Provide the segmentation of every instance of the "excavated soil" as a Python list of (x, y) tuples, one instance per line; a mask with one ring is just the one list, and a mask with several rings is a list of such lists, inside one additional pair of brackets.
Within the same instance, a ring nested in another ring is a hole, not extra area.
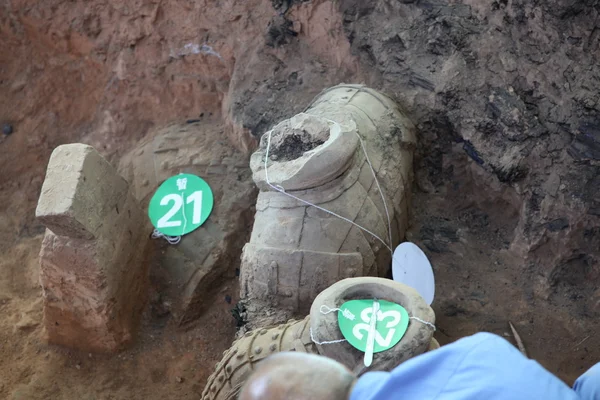
[(433, 306), (438, 319), (437, 339), (443, 344), (478, 331), (491, 331), (511, 339), (507, 321), (514, 323), (532, 357), (569, 383), (600, 358), (600, 338), (595, 334), (600, 310), (600, 92), (599, 0), (459, 0), (219, 1), (105, 0), (47, 1), (13, 0), (0, 3), (0, 123), (12, 126), (12, 133), (0, 138), (0, 382), (1, 399), (198, 399), (208, 376), (235, 335), (236, 322), (231, 313), (238, 291), (236, 278), (225, 278), (206, 297), (207, 307), (198, 320), (182, 329), (154, 304), (148, 306), (137, 342), (132, 348), (118, 355), (89, 355), (49, 346), (43, 340), (37, 259), (44, 227), (35, 221), (34, 212), (50, 151), (61, 143), (82, 142), (93, 145), (114, 164), (154, 128), (188, 120), (218, 120), (227, 127), (223, 132), (206, 123), (205, 135), (220, 135), (239, 151), (251, 152), (261, 134), (284, 118), (300, 111), (324, 88), (342, 82), (366, 84), (395, 98), (419, 127), (410, 239), (420, 245), (430, 258), (436, 271), (437, 291)]
[(286, 136), (281, 145), (274, 149), (269, 157), (270, 159), (275, 160), (291, 161), (301, 157), (304, 153), (314, 149), (324, 143), (324, 141), (318, 140), (312, 141), (310, 136), (305, 132), (300, 132), (292, 135)]

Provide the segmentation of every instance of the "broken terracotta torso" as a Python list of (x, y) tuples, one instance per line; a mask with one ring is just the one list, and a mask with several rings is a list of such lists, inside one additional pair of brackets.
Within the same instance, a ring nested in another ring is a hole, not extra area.
[[(250, 241), (244, 247), (241, 268), (241, 297), (257, 307), (249, 308), (249, 320), (253, 319), (253, 309), (262, 316), (267, 308), (305, 312), (319, 292), (341, 279), (362, 276), (385, 276), (390, 267), (391, 248), (403, 237), (406, 229), (412, 171), (412, 159), (415, 142), (414, 127), (391, 99), (369, 88), (358, 85), (340, 85), (323, 91), (304, 112), (282, 122), (263, 135), (259, 148), (251, 158), (253, 178), (260, 190), (257, 202), (255, 220)], [(321, 209), (335, 212), (336, 216)]]

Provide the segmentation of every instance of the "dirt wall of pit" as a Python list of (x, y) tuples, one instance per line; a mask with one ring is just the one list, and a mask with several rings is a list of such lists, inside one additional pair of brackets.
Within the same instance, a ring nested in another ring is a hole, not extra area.
[[(218, 119), (227, 127), (205, 134), (221, 136), (239, 150), (251, 152), (259, 136), (279, 121), (302, 110), (321, 89), (343, 82), (364, 84), (393, 96), (414, 120), (418, 139), (415, 192), (436, 194), (450, 183), (462, 201), (451, 205), (460, 210), (475, 205), (510, 227), (505, 250), (512, 255), (522, 296), (568, 309), (577, 318), (592, 318), (600, 316), (600, 132), (600, 36), (598, 0), (491, 0), (374, 0), (312, 0), (184, 1), (139, 0), (47, 1), (13, 0), (0, 3), (0, 122), (12, 124), (14, 133), (0, 138), (0, 252), (29, 254), (21, 248), (44, 232), (33, 213), (51, 151), (61, 143), (87, 142), (114, 163), (151, 130), (175, 121)], [(11, 271), (6, 282), (15, 281)]]

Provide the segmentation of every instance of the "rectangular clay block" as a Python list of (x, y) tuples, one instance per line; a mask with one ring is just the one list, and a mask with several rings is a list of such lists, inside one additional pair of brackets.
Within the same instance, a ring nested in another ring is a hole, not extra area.
[[(138, 210), (130, 213), (136, 217), (122, 223), (123, 230), (111, 237), (93, 240), (79, 239), (56, 235), (47, 229), (42, 245), (40, 256), (41, 271), (40, 276), (44, 297), (44, 322), (47, 338), (50, 343), (61, 345), (86, 351), (101, 352), (111, 352), (122, 348), (132, 340), (146, 299), (148, 280), (148, 269), (145, 257), (148, 240), (148, 227), (142, 219), (144, 215)], [(131, 198), (128, 204), (132, 205), (135, 199)]]
[(148, 219), (129, 190), (127, 182), (92, 147), (78, 144), (60, 146), (52, 153), (36, 214), (47, 227), (40, 254), (40, 277), (44, 299), (44, 323), (48, 342), (86, 351), (111, 352), (120, 349), (130, 342), (137, 326), (146, 297), (148, 281), (148, 265), (145, 261), (146, 249), (151, 229)]
[(122, 207), (128, 190), (128, 184), (116, 171), (93, 147), (81, 144), (68, 144), (57, 147), (52, 153), (36, 210), (36, 217), (49, 229), (58, 235), (74, 238), (89, 239), (96, 238), (103, 224), (108, 213), (112, 209)]

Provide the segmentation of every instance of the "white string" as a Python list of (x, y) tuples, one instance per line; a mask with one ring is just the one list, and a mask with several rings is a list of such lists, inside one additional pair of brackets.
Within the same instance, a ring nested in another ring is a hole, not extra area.
[[(370, 160), (363, 141), (358, 132), (356, 132), (361, 144), (361, 146), (365, 155), (367, 162), (369, 165), (373, 174), (374, 178), (376, 184), (382, 199), (387, 218), (388, 223), (389, 239), (389, 248), (392, 253), (393, 258), (392, 241), (392, 233), (391, 222), (389, 213), (386, 201), (381, 188), (374, 169)], [(333, 122), (335, 121), (330, 121)]]
[(422, 323), (429, 326), (430, 327), (435, 331), (436, 331), (436, 329), (435, 325), (429, 322), (413, 316), (414, 317), (409, 317), (409, 319), (412, 319)]
[(164, 238), (169, 244), (174, 245), (179, 243), (181, 239), (181, 236), (168, 236), (155, 229), (152, 234), (152, 239)]
[(185, 229), (187, 225), (187, 220), (185, 212), (185, 204), (183, 192), (184, 193), (182, 190), (180, 197), (181, 195), (182, 204), (184, 204), (182, 207), (182, 213), (184, 221), (184, 224), (182, 230), (182, 235), (184, 231), (185, 233)]
[[(279, 185), (273, 185), (270, 181), (268, 175), (268, 162), (272, 133), (272, 129), (268, 135), (264, 166), (265, 172), (265, 178), (266, 182), (270, 187), (279, 192), (300, 202), (313, 207), (337, 217), (347, 222), (368, 233), (381, 242), (386, 247), (389, 249), (393, 258), (393, 252), (391, 238), (391, 225), (385, 199), (379, 185), (376, 174), (366, 152), (362, 139), (358, 133), (356, 132), (369, 165), (380, 192), (388, 217), (388, 223), (390, 235), (390, 243), (388, 244), (376, 234), (365, 228), (359, 225), (353, 221), (334, 212), (302, 199), (289, 193), (287, 193), (283, 187)], [(339, 127), (338, 122), (327, 120), (335, 124)]]
[(314, 336), (313, 334), (312, 327), (310, 329), (310, 333), (311, 339), (314, 343), (320, 345), (329, 344), (333, 344), (337, 343), (346, 342), (347, 340), (348, 339), (343, 339), (328, 341), (317, 341)]
[(356, 318), (354, 314), (347, 309), (341, 310), (343, 309), (337, 308), (330, 308), (326, 305), (322, 305), (320, 308), (320, 312), (325, 315), (336, 311), (341, 311), (346, 318), (353, 321)]
[(325, 315), (330, 313), (333, 312), (337, 311), (341, 311), (341, 309), (339, 308), (331, 308), (325, 305), (322, 305), (320, 308), (320, 313)]

